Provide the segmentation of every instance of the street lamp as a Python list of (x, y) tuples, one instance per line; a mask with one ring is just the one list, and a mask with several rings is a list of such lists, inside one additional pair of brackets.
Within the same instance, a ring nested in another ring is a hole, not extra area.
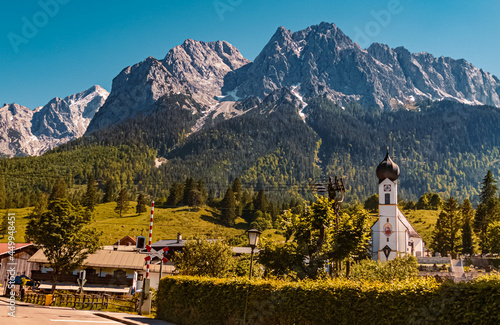
[(249, 278), (251, 281), (252, 274), (253, 260), (254, 250), (257, 245), (258, 245), (261, 232), (259, 230), (255, 229), (249, 229), (251, 230), (247, 230), (249, 242), (249, 246), (251, 247), (251, 256), (250, 271)]

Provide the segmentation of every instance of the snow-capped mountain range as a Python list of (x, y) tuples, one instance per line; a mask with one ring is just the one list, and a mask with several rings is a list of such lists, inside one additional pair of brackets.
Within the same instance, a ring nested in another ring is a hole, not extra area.
[(198, 121), (190, 134), (199, 131), (209, 119), (221, 116), (228, 118), (245, 113), (235, 104), (251, 97), (256, 103), (285, 91), (298, 108), (302, 118), (307, 119), (302, 111), (311, 97), (323, 96), (341, 105), (350, 101), (357, 101), (368, 109), (387, 110), (404, 107), (421, 99), (440, 100), (447, 99), (474, 105), (488, 105), (500, 107), (500, 79), (462, 59), (457, 60), (446, 57), (435, 57), (428, 53), (411, 53), (403, 47), (393, 49), (386, 45), (375, 43), (365, 50), (361, 48), (332, 23), (321, 23), (296, 32), (280, 27), (253, 62), (243, 57), (239, 50), (226, 41), (204, 42), (189, 39), (169, 51), (163, 60), (158, 60), (152, 57), (124, 69), (114, 78), (110, 95), (99, 86), (63, 99), (55, 98), (42, 108), (32, 111), (15, 103), (0, 108), (0, 153), (7, 156), (38, 155), (58, 145), (89, 133), (104, 129), (136, 116), (150, 114), (161, 97), (179, 93), (188, 94), (203, 107)]
[(59, 145), (80, 137), (84, 134), (92, 118), (106, 100), (109, 94), (105, 89), (96, 85), (87, 90), (67, 97), (63, 99), (56, 97), (44, 106), (33, 110), (17, 104), (6, 104), (0, 108), (0, 155), (9, 156), (39, 155)]
[(253, 62), (228, 74), (225, 79), (223, 93), (234, 92), (240, 98), (255, 96), (262, 98), (276, 90), (285, 87), (296, 87), (301, 96), (308, 97), (323, 95), (339, 103), (353, 100), (358, 101), (365, 107), (376, 107), (386, 109), (394, 108), (395, 104), (426, 98), (433, 100), (450, 99), (473, 105), (483, 104), (487, 105), (500, 106), (500, 82), (498, 78), (476, 67), (462, 59), (456, 60), (446, 57), (437, 58), (426, 52), (412, 54), (402, 46), (392, 50), (388, 45), (374, 43), (367, 49), (362, 49), (333, 24), (322, 23), (294, 33), (281, 26)]

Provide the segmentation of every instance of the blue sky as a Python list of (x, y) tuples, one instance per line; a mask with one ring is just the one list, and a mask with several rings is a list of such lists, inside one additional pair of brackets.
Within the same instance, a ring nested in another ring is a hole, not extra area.
[(169, 50), (189, 38), (205, 41), (226, 40), (238, 48), (246, 58), (252, 61), (280, 25), (295, 32), (323, 21), (334, 23), (365, 48), (372, 42), (386, 43), (392, 47), (403, 46), (414, 52), (426, 51), (437, 56), (449, 56), (456, 59), (462, 58), (500, 77), (500, 1), (444, 0), (440, 1), (416, 0), (314, 0), (304, 1), (286, 0), (199, 0), (168, 1), (150, 0), (145, 1), (115, 0), (100, 1), (88, 0), (24, 0), (24, 1), (1, 1), (2, 23), (0, 29), (0, 104), (15, 102), (31, 108), (45, 104), (53, 97), (64, 97), (98, 84), (110, 91), (112, 80), (123, 68), (138, 62), (149, 56), (163, 58)]

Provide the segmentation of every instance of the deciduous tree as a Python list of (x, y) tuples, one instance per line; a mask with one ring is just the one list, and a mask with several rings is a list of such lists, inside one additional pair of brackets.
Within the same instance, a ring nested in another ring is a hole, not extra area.
[(26, 230), (26, 234), (27, 240), (32, 240), (43, 252), (49, 261), (50, 267), (54, 270), (52, 291), (54, 291), (59, 275), (69, 273), (81, 265), (88, 255), (93, 253), (99, 248), (99, 238), (100, 234), (95, 229), (86, 227), (90, 220), (90, 215), (83, 210), (80, 206), (74, 206), (65, 198), (52, 200), (50, 209), (38, 215), (31, 214)]
[(233, 256), (232, 247), (228, 245), (223, 239), (211, 240), (207, 240), (195, 239), (187, 242), (182, 252), (174, 255), (174, 263), (181, 274), (201, 276), (220, 277), (227, 276), (233, 267)]
[(297, 248), (297, 254), (302, 256), (300, 266), (305, 275), (310, 278), (317, 278), (323, 271), (326, 264), (333, 261), (340, 261), (344, 259), (366, 254), (368, 248), (370, 231), (369, 216), (367, 212), (361, 207), (356, 207), (350, 211), (344, 211), (341, 215), (339, 219), (338, 231), (336, 231), (336, 217), (332, 207), (332, 203), (327, 198), (319, 197), (304, 213), (296, 214), (288, 212), (283, 216), (283, 223), (286, 239), (293, 238)]
[(364, 203), (364, 208), (367, 210), (371, 212), (375, 212), (378, 210), (379, 202), (379, 195), (377, 194), (373, 194), (373, 195), (366, 199)]

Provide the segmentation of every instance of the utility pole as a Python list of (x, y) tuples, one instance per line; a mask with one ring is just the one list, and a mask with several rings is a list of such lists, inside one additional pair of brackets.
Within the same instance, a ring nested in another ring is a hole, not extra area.
[[(335, 230), (337, 234), (339, 230), (340, 218), (340, 203), (342, 203), (344, 199), (345, 193), (345, 188), (343, 178), (339, 178), (335, 175), (335, 181), (330, 175), (329, 179), (328, 188), (329, 199), (332, 203), (333, 208), (336, 216), (336, 223)], [(336, 264), (336, 276), (338, 276), (340, 272), (341, 266), (341, 261), (337, 259)], [(330, 277), (332, 274), (332, 263), (330, 266)], [(349, 267), (349, 262), (346, 266)]]

